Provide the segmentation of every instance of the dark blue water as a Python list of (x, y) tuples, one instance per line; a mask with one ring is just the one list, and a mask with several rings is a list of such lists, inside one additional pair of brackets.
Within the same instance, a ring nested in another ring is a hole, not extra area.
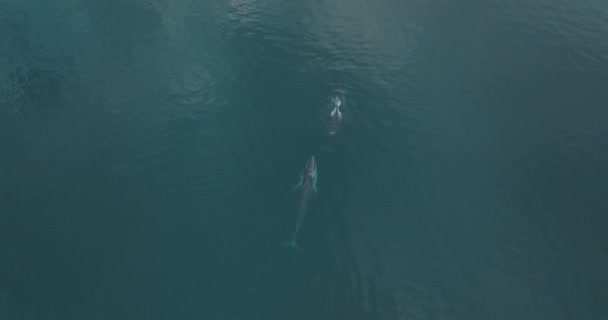
[[(104, 0), (28, 1), (0, 0), (0, 319), (484, 319), (608, 319), (608, 39), (608, 4), (599, 0), (465, 1), (276, 1)], [(299, 199), (291, 189), (311, 154), (318, 160), (319, 194), (311, 200), (298, 240), (301, 250), (289, 250), (281, 245), (291, 237)], [(335, 127), (327, 117), (335, 89), (344, 94), (343, 120)]]

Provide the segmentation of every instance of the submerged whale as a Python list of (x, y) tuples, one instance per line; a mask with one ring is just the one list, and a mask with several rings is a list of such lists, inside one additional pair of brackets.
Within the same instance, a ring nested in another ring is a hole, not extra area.
[(332, 136), (336, 135), (340, 129), (341, 124), (343, 116), (342, 109), (344, 103), (344, 99), (343, 92), (339, 91), (335, 91), (331, 99), (331, 110), (327, 116), (327, 125), (328, 135)]
[(295, 189), (300, 191), (300, 203), (297, 211), (295, 229), (291, 240), (285, 243), (286, 246), (294, 249), (298, 248), (297, 241), (296, 243), (298, 233), (303, 223), (303, 220), (307, 213), (308, 204), (314, 193), (317, 193), (317, 169), (315, 157), (311, 156), (312, 157), (308, 160), (304, 169), (300, 175), (300, 180), (295, 187)]

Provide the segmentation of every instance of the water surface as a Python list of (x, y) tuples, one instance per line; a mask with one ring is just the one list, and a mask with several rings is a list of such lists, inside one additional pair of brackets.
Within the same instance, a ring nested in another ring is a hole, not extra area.
[[(608, 319), (608, 129), (606, 125), (608, 93), (608, 6), (600, 1), (409, 1), (274, 1), (108, 0), (28, 1), (0, 0), (0, 319), (596, 319)], [(290, 251), (280, 245), (291, 236), (298, 199), (290, 189), (311, 154), (316, 156), (319, 172), (319, 196), (312, 200), (299, 240), (301, 251)], [(325, 111), (335, 89), (345, 93), (344, 120), (336, 136), (329, 137)]]

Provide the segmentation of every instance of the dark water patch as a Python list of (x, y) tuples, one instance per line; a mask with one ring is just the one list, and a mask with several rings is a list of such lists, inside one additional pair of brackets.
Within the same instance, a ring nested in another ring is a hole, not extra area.
[[(501, 250), (500, 263), (507, 272), (516, 274), (524, 280), (537, 279), (540, 285), (551, 289), (554, 301), (569, 301), (561, 306), (567, 317), (580, 313), (586, 301), (594, 301), (607, 295), (602, 285), (605, 281), (592, 275), (594, 269), (606, 262), (605, 248), (601, 244), (606, 242), (599, 233), (599, 228), (607, 222), (604, 218), (605, 204), (598, 200), (605, 197), (607, 189), (603, 180), (596, 173), (605, 171), (604, 164), (596, 158), (606, 152), (606, 145), (600, 141), (589, 137), (556, 135), (555, 139), (550, 139), (532, 148), (509, 167), (501, 176), (500, 183), (506, 190), (504, 200), (509, 215), (515, 217), (518, 222), (509, 228), (520, 232), (504, 233), (501, 237)], [(607, 311), (600, 307), (593, 310), (588, 309), (582, 313), (586, 316), (601, 315)], [(559, 268), (553, 268), (546, 264), (550, 261), (562, 261)], [(576, 234), (575, 238), (565, 237), (564, 234)], [(530, 227), (539, 226), (535, 230)]]

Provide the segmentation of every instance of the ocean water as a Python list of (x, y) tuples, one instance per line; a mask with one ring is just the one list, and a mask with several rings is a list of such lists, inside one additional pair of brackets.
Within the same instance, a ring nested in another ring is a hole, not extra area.
[[(113, 0), (0, 0), (0, 320), (33, 319), (267, 319), (427, 319), (440, 320), (457, 319), (608, 319), (608, 4), (598, 0), (397, 1)], [(298, 237), (299, 251), (281, 245), (292, 236), (299, 199), (292, 187), (311, 154), (318, 160), (318, 188)], [(343, 95), (343, 119), (338, 124), (328, 118), (334, 94)]]

